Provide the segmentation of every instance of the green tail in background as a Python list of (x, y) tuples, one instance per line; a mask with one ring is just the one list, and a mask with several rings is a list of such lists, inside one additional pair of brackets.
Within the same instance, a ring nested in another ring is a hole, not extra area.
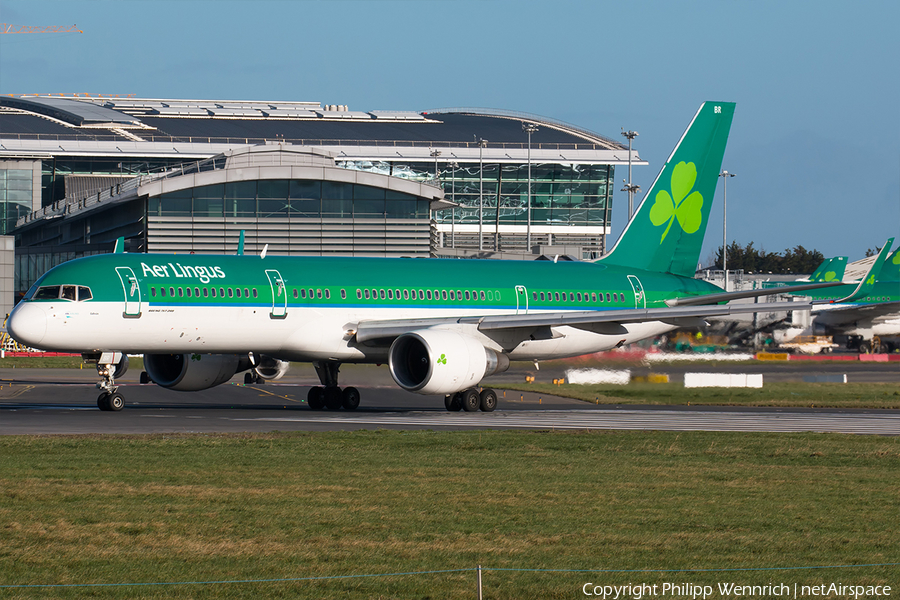
[(900, 249), (891, 254), (887, 259), (882, 267), (878, 277), (878, 281), (900, 281)]
[(845, 256), (841, 257), (836, 257), (829, 259), (825, 259), (809, 277), (809, 282), (829, 282), (842, 280), (847, 266), (848, 257)]
[(610, 253), (602, 258), (601, 262), (636, 269), (670, 273), (686, 277), (693, 277), (697, 267), (735, 107), (735, 103), (706, 101), (700, 108), (660, 172), (634, 216)]

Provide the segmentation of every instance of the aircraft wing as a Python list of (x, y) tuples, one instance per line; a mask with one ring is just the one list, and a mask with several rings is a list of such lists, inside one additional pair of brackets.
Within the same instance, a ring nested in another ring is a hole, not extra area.
[(570, 326), (595, 332), (612, 334), (625, 332), (622, 324), (657, 321), (680, 325), (689, 325), (707, 317), (756, 312), (773, 312), (811, 309), (811, 304), (802, 302), (779, 303), (722, 305), (588, 311), (567, 311), (524, 314), (491, 315), (476, 317), (455, 317), (428, 319), (405, 319), (359, 322), (356, 329), (356, 340), (361, 343), (394, 338), (408, 332), (440, 326), (465, 325), (475, 325), (481, 331), (490, 331), (520, 329), (534, 329), (559, 326)]
[(840, 280), (835, 282), (824, 282), (796, 285), (786, 285), (782, 287), (710, 294), (677, 298), (665, 301), (667, 305), (672, 307), (681, 306), (712, 305), (737, 299), (751, 298), (777, 294), (785, 294), (844, 285)]

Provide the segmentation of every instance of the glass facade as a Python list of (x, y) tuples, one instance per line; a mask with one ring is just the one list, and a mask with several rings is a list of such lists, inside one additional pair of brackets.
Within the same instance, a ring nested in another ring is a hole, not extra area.
[(382, 188), (350, 183), (312, 180), (257, 180), (203, 186), (167, 193), (148, 199), (148, 212), (150, 216), (296, 218), (378, 219), (427, 219), (429, 215), (429, 201), (415, 196)]
[[(478, 224), (480, 199), (483, 193), (484, 223), (496, 223), (499, 205), (499, 224), (504, 225), (526, 225), (528, 200), (528, 164), (483, 163), (483, 171), (478, 163), (467, 163), (452, 167), (445, 163), (421, 162), (416, 163), (352, 161), (340, 163), (347, 168), (383, 173), (419, 181), (434, 181), (436, 172), (446, 200), (461, 204), (460, 208), (435, 212), (436, 223), (450, 223), (453, 217), (458, 224)], [(599, 227), (608, 225), (613, 192), (614, 170), (613, 165), (583, 164), (531, 164), (532, 225), (594, 226)]]
[(18, 218), (31, 212), (33, 192), (33, 171), (29, 169), (0, 169), (0, 234), (7, 234), (14, 229)]

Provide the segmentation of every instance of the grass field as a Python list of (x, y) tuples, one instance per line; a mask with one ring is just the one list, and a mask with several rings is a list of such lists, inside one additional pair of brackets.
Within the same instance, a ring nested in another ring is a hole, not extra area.
[[(578, 598), (585, 582), (610, 585), (669, 582), (703, 584), (831, 583), (900, 585), (900, 566), (803, 570), (666, 573), (569, 573), (496, 570), (501, 569), (742, 569), (900, 563), (897, 474), (900, 469), (900, 439), (838, 435), (632, 432), (378, 432), (307, 434), (3, 437), (0, 445), (0, 586), (46, 584), (101, 584), (230, 581), (393, 573), (484, 567), (485, 598)], [(0, 588), (0, 598), (475, 598), (475, 573), (468, 572), (309, 581), (94, 587)]]
[(826, 407), (900, 409), (900, 389), (893, 383), (852, 383), (846, 384), (820, 383), (777, 382), (765, 384), (763, 388), (686, 388), (680, 383), (657, 384), (651, 383), (630, 383), (626, 385), (583, 385), (539, 383), (531, 384), (505, 384), (504, 388), (514, 390), (568, 397), (602, 404), (709, 405), (788, 407)]

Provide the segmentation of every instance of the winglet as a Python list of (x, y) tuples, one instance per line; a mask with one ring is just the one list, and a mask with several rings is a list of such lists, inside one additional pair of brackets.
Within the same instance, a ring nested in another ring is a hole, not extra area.
[(125, 248), (125, 240), (124, 236), (118, 238), (115, 243), (113, 253), (125, 253), (124, 246)]
[(870, 267), (868, 271), (862, 279), (854, 292), (848, 296), (838, 300), (834, 300), (833, 303), (837, 303), (852, 302), (869, 295), (874, 287), (877, 277), (883, 266), (890, 251), (894, 238), (889, 238)]
[(245, 236), (245, 230), (240, 230), (238, 250), (236, 254), (240, 256), (244, 254)]

